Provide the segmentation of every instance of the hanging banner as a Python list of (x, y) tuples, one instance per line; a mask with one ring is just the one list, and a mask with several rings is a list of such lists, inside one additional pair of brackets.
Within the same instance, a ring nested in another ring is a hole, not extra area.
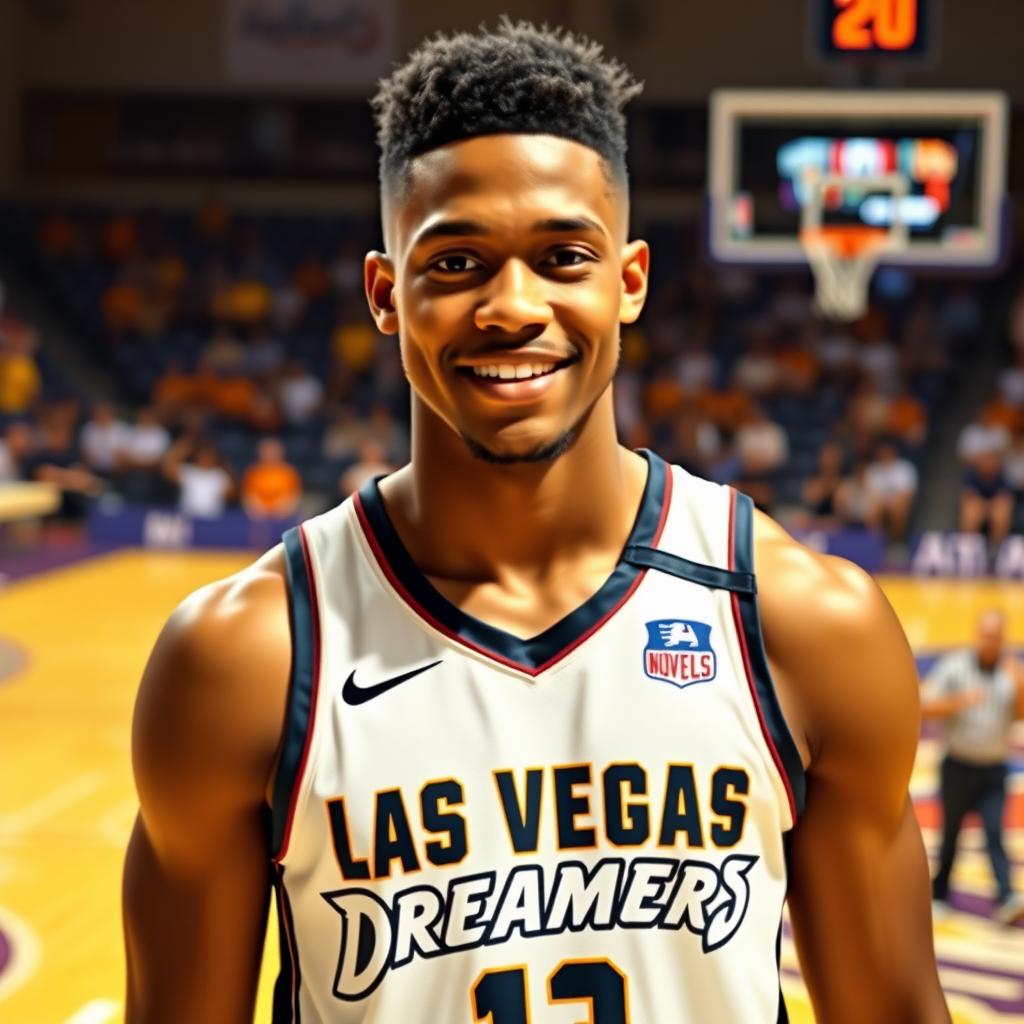
[(366, 94), (392, 68), (396, 33), (394, 0), (224, 0), (226, 73), (228, 80), (241, 84), (288, 88), (299, 87), (331, 88)]

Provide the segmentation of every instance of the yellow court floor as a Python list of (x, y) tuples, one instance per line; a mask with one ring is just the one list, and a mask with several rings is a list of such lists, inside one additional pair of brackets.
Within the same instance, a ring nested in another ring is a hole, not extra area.
[[(136, 809), (129, 756), (131, 710), (140, 673), (161, 624), (179, 600), (196, 587), (243, 567), (249, 556), (233, 553), (169, 553), (124, 551), (14, 583), (0, 590), (0, 937), (0, 1020), (9, 1024), (101, 1024), (122, 1019), (124, 967), (119, 906), (122, 857)], [(938, 925), (937, 943), (958, 1024), (1024, 1021), (1024, 930), (995, 929), (985, 919), (964, 913)], [(882, 581), (918, 652), (968, 641), (977, 610), (996, 603), (1010, 614), (1010, 633), (1017, 645), (1024, 645), (1024, 587), (1007, 585), (895, 580)], [(989, 880), (975, 833), (968, 833), (956, 883), (965, 891), (986, 894)], [(794, 1024), (812, 1021), (789, 942), (783, 949), (784, 987)], [(276, 924), (272, 920), (257, 1020), (269, 1021), (269, 993), (276, 965)], [(926, 799), (933, 788), (935, 745), (923, 744), (914, 795)], [(1023, 888), (1024, 830), (1011, 835), (1011, 850)], [(924, 817), (928, 847), (935, 847), (935, 830)]]

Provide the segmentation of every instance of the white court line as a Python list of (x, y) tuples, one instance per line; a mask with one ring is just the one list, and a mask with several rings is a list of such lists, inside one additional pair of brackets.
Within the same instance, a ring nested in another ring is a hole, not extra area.
[(50, 791), (43, 796), (11, 812), (0, 814), (0, 834), (6, 833), (15, 834), (26, 831), (51, 818), (60, 811), (99, 789), (106, 778), (106, 773), (95, 771), (83, 774), (65, 784)]
[(4, 1001), (36, 973), (40, 959), (40, 943), (34, 931), (23, 921), (7, 909), (0, 908), (0, 928), (9, 938), (11, 949), (11, 959), (0, 979), (0, 1002)]
[(944, 989), (953, 989), (968, 994), (1009, 1002), (1018, 1001), (1024, 994), (1024, 983), (1016, 979), (988, 976), (967, 970), (948, 967), (940, 967), (939, 976)]
[(108, 999), (97, 999), (89, 1002), (68, 1018), (65, 1024), (104, 1024), (113, 1019), (120, 1009), (120, 1002)]

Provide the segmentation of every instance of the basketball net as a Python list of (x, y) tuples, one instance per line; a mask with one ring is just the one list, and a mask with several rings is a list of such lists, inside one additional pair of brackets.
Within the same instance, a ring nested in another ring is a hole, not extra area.
[[(905, 250), (908, 238), (907, 224), (901, 218), (901, 199), (908, 193), (908, 182), (903, 174), (892, 174), (866, 178), (811, 172), (805, 176), (806, 201), (802, 208), (800, 240), (815, 278), (816, 305), (819, 312), (830, 319), (848, 321), (857, 319), (866, 312), (869, 282), (883, 253)], [(823, 224), (823, 212), (829, 189), (855, 188), (865, 193), (888, 192), (892, 198), (893, 222), (890, 226), (873, 226), (865, 224)]]

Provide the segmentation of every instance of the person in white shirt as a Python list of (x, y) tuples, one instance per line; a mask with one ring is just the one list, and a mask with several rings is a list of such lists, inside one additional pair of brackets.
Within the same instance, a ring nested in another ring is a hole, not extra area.
[(877, 446), (875, 458), (867, 467), (864, 481), (867, 501), (866, 522), (870, 528), (884, 530), (890, 542), (899, 542), (905, 539), (909, 516), (918, 485), (918, 474), (913, 464), (900, 456), (897, 446), (892, 441), (883, 441)]
[(926, 677), (922, 699), (922, 716), (944, 721), (946, 753), (941, 766), (941, 795), (943, 810), (943, 835), (938, 868), (933, 883), (933, 898), (938, 910), (946, 910), (958, 835), (964, 818), (970, 810), (977, 811), (983, 823), (987, 850), (997, 887), (994, 918), (1007, 924), (1024, 917), (1024, 899), (1013, 891), (1010, 868), (1002, 837), (1011, 726), (1015, 719), (1024, 717), (1024, 669), (1005, 649), (1005, 619), (1001, 610), (984, 611), (978, 622), (973, 646), (955, 651), (942, 658)]
[(80, 435), (80, 448), (85, 461), (92, 470), (106, 477), (113, 472), (118, 462), (119, 455), (127, 440), (129, 428), (122, 420), (118, 419), (113, 404), (106, 402), (99, 402), (94, 406), (91, 418), (83, 425)]
[(961, 461), (970, 469), (978, 459), (992, 453), (1003, 455), (1010, 444), (1010, 433), (990, 410), (983, 410), (977, 419), (962, 429), (957, 445), (957, 453)]
[(159, 421), (155, 410), (151, 407), (144, 407), (138, 410), (134, 424), (127, 427), (125, 441), (121, 448), (120, 467), (128, 469), (152, 469), (159, 466), (170, 447), (171, 441), (170, 434)]
[(170, 450), (164, 462), (164, 471), (167, 477), (179, 487), (179, 509), (185, 515), (195, 518), (216, 518), (223, 514), (230, 499), (234, 497), (236, 487), (232, 476), (222, 463), (218, 451), (211, 442), (186, 436), (180, 439)]

